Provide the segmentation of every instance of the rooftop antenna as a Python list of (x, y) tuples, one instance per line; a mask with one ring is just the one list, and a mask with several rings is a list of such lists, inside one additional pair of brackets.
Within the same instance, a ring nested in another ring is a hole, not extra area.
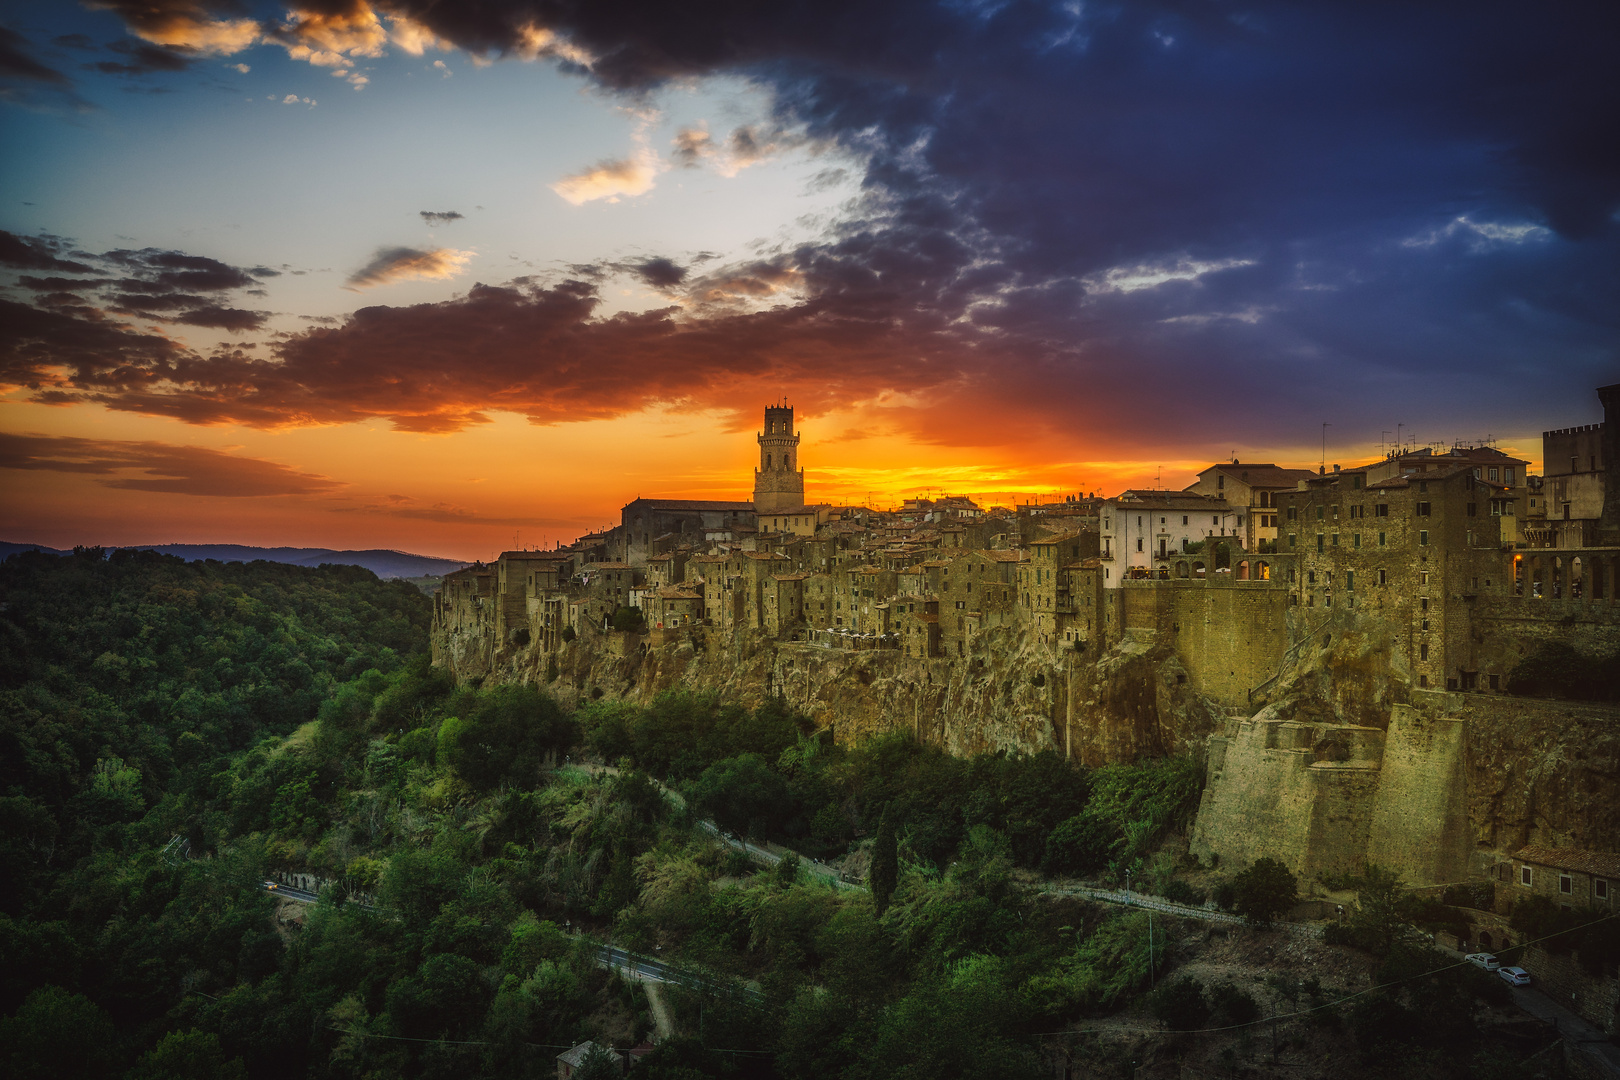
[(1386, 446), (1387, 440), (1387, 436), (1392, 433), (1385, 430), (1381, 432), (1381, 456), (1387, 456)]
[(1403, 424), (1398, 424), (1397, 429), (1397, 453), (1401, 453), (1402, 443), (1402, 430), (1404, 426)]

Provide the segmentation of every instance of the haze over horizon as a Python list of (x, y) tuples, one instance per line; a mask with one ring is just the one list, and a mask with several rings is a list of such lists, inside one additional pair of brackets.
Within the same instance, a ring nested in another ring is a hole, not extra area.
[(9, 540), (46, 544), (221, 543), (399, 550), (478, 559), (509, 546), (549, 546), (609, 522), (634, 497), (747, 498), (761, 406), (784, 397), (797, 407), (811, 499), (890, 502), (926, 490), (1007, 495), (1185, 486), (1199, 467), (1234, 456), (1300, 467), (1366, 461), (1399, 434), (1424, 444), (1486, 439), (1539, 465), (1541, 431), (1602, 420), (1593, 388), (1620, 378), (1620, 82), (1611, 59), (1620, 17), (1610, 5), (1377, 8), (1363, 4), (1197, 3), (576, 4), (541, 2), (103, 0), (0, 9), (0, 487)]

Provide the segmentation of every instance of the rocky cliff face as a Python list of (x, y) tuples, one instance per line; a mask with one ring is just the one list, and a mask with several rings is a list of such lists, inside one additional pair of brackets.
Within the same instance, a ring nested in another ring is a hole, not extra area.
[(717, 692), (729, 700), (752, 705), (776, 692), (829, 728), (840, 741), (859, 741), (884, 731), (903, 730), (955, 754), (1057, 750), (1090, 765), (1170, 754), (1200, 746), (1224, 719), (1196, 691), (1169, 646), (1132, 638), (1099, 658), (1033, 643), (1011, 629), (988, 630), (975, 657), (956, 659), (904, 657), (894, 650), (842, 650), (774, 640), (755, 633), (730, 637), (709, 628), (644, 635), (588, 634), (553, 656), (529, 649), (510, 649), (492, 659), (487, 679), (545, 684), (567, 704), (602, 698), (644, 702), (669, 689)]

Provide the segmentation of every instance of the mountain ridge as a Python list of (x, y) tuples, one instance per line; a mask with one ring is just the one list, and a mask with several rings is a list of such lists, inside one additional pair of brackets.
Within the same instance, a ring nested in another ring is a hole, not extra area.
[[(108, 550), (123, 549), (148, 550), (177, 556), (190, 561), (215, 560), (225, 562), (248, 562), (259, 560), (312, 567), (325, 563), (362, 566), (382, 578), (440, 576), (466, 566), (472, 562), (417, 554), (390, 549), (341, 549), (282, 547), (262, 547), (233, 544), (139, 544), (109, 546)], [(0, 561), (20, 552), (35, 551), (57, 556), (71, 554), (71, 550), (57, 549), (43, 545), (0, 541)]]

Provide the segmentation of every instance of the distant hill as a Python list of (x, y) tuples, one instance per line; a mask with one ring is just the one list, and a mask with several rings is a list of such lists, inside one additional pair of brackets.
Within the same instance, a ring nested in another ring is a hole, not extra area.
[[(126, 545), (135, 548), (178, 556), (189, 561), (209, 560), (249, 562), (259, 560), (313, 567), (325, 563), (363, 566), (382, 578), (441, 576), (465, 566), (468, 562), (418, 555), (386, 549), (344, 550), (309, 548), (267, 548), (230, 544), (214, 545), (171, 544), (167, 545)], [(0, 542), (0, 560), (22, 551), (39, 551), (47, 554), (64, 555), (72, 552), (40, 545)]]

